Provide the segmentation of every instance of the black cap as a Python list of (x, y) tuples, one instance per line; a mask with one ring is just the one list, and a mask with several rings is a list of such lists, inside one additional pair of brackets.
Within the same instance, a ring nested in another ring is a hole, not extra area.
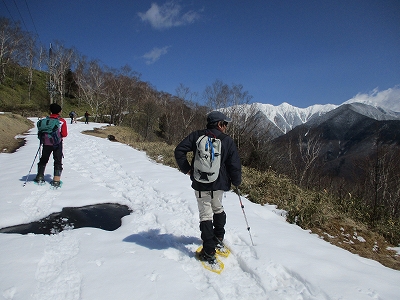
[(62, 109), (61, 106), (55, 103), (52, 103), (50, 106), (50, 111), (52, 114), (56, 114), (60, 113)]
[(207, 122), (208, 124), (212, 124), (221, 121), (230, 122), (232, 121), (230, 117), (229, 119), (226, 115), (219, 111), (211, 111), (207, 116)]

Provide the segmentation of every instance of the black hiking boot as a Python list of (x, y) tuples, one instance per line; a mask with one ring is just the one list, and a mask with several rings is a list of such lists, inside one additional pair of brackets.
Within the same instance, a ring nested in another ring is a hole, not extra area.
[(220, 250), (225, 248), (225, 246), (223, 242), (223, 238), (215, 237), (212, 239), (214, 240), (216, 249)]
[(214, 236), (213, 240), (214, 240), (216, 247), (223, 247), (224, 243), (223, 245), (223, 238), (218, 237)]
[(223, 238), (214, 237), (215, 246), (216, 252), (220, 255), (227, 257), (229, 255), (230, 251), (227, 247), (223, 242)]
[(43, 184), (45, 183), (44, 178), (45, 166), (41, 165), (38, 164), (38, 168), (36, 178), (35, 176), (34, 182), (38, 184)]
[(58, 188), (61, 187), (61, 181), (51, 181), (50, 185), (51, 184), (54, 188)]
[(200, 261), (204, 261), (207, 262), (212, 265), (217, 263), (215, 253), (211, 254), (207, 254), (204, 250), (203, 248), (198, 254), (198, 258)]
[(44, 179), (44, 175), (38, 174), (33, 181), (38, 184), (41, 185), (45, 183)]

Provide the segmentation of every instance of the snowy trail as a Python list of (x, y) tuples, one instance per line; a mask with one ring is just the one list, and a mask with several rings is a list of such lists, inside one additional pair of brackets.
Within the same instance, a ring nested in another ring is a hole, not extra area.
[(48, 300), (57, 299), (79, 299), (82, 278), (74, 263), (71, 259), (79, 253), (79, 241), (67, 231), (60, 234), (47, 237), (43, 255), (37, 266), (36, 274), (35, 278), (37, 282), (35, 292), (33, 295), (34, 299), (44, 299)]
[[(64, 184), (61, 189), (52, 190), (47, 186), (37, 186), (30, 182), (22, 189), (23, 175), (37, 144), (34, 135), (27, 137), (28, 144), (12, 155), (0, 155), (0, 163), (3, 168), (7, 163), (18, 165), (9, 175), (20, 180), (6, 181), (2, 178), (0, 182), (7, 190), (7, 200), (0, 203), (0, 227), (35, 221), (68, 206), (82, 206), (91, 204), (112, 202), (127, 205), (132, 209), (132, 214), (123, 218), (121, 227), (111, 232), (93, 228), (66, 230), (59, 234), (50, 236), (36, 235), (0, 234), (0, 271), (10, 267), (14, 272), (0, 272), (0, 295), (5, 299), (218, 299), (391, 299), (399, 293), (400, 272), (385, 268), (373, 261), (364, 259), (332, 246), (296, 226), (286, 223), (273, 206), (261, 206), (250, 203), (243, 197), (245, 207), (250, 223), (255, 246), (251, 246), (237, 195), (230, 193), (225, 193), (224, 204), (228, 216), (226, 240), (232, 251), (231, 255), (224, 259), (225, 269), (220, 275), (205, 270), (194, 256), (194, 252), (201, 243), (196, 202), (188, 177), (174, 169), (160, 165), (148, 159), (145, 154), (119, 143), (81, 134), (80, 130), (93, 128), (93, 124), (87, 125), (78, 123), (69, 125), (69, 134), (64, 143), (64, 169), (62, 177)], [(50, 179), (53, 166), (49, 163), (46, 173)], [(25, 269), (25, 276), (21, 277), (18, 268)]]
[[(230, 270), (230, 276), (219, 276), (203, 270), (195, 260), (193, 254), (200, 242), (197, 238), (199, 234), (198, 230), (197, 211), (184, 199), (161, 192), (152, 187), (151, 182), (144, 182), (141, 178), (128, 171), (99, 145), (100, 139), (90, 137), (90, 141), (79, 141), (80, 134), (72, 133), (70, 139), (79, 142), (81, 146), (77, 148), (68, 147), (66, 142), (66, 155), (70, 156), (72, 169), (85, 178), (89, 178), (94, 184), (105, 187), (109, 190), (108, 194), (113, 196), (117, 202), (129, 205), (132, 209), (135, 222), (138, 227), (136, 231), (142, 238), (158, 243), (157, 239), (162, 235), (163, 243), (172, 244), (175, 250), (168, 249), (164, 251), (165, 258), (178, 261), (193, 282), (213, 282), (211, 286), (220, 299), (228, 299), (238, 296), (242, 299), (248, 298), (255, 299), (264, 299), (272, 296), (263, 285), (263, 281), (250, 270), (244, 259), (238, 260), (233, 254), (226, 263)], [(277, 282), (281, 276), (281, 283), (286, 281), (288, 285), (280, 284), (287, 294), (294, 282), (296, 289), (291, 293), (296, 294), (299, 287), (303, 290), (302, 284), (282, 270), (274, 270), (274, 274), (268, 274), (272, 281)], [(193, 243), (186, 245), (180, 244), (178, 239), (172, 237), (184, 237), (189, 229), (193, 234)], [(196, 288), (208, 290), (210, 286), (200, 285)], [(162, 217), (167, 212), (171, 213), (167, 220)], [(244, 244), (239, 237), (235, 236), (237, 240)], [(256, 253), (249, 253), (252, 258)], [(191, 264), (187, 265), (189, 256)], [(83, 157), (81, 153), (89, 154)]]

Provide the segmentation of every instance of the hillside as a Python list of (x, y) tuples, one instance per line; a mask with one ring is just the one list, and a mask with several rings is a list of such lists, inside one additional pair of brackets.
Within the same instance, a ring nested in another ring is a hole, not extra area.
[(377, 152), (377, 145), (385, 146), (385, 151), (398, 151), (400, 144), (400, 121), (395, 113), (391, 114), (376, 108), (367, 105), (356, 103), (351, 104), (345, 104), (319, 117), (298, 126), (286, 134), (279, 137), (270, 143), (274, 147), (284, 147), (291, 141), (297, 141), (301, 135), (306, 140), (306, 135), (310, 137), (318, 137), (320, 150), (318, 154), (319, 161), (324, 161), (324, 165), (323, 169), (325, 173), (330, 173), (336, 176), (350, 180), (357, 174), (356, 167), (357, 162), (370, 159)]
[(32, 116), (37, 115), (42, 111), (46, 111), (45, 107), (49, 105), (49, 94), (46, 88), (47, 78), (47, 73), (42, 71), (33, 70), (32, 81), (33, 85), (30, 89), (27, 78), (28, 70), (27, 68), (19, 67), (14, 66), (13, 70), (0, 85), (0, 110), (3, 111), (18, 113), (22, 115)]
[[(23, 145), (24, 145), (25, 141), (22, 135), (24, 133), (34, 126), (32, 122), (23, 117), (19, 115), (9, 113), (5, 114), (6, 113), (0, 113), (0, 146), (1, 152), (5, 153), (9, 153), (14, 152), (18, 148)], [(16, 136), (20, 136), (20, 138), (15, 138)]]

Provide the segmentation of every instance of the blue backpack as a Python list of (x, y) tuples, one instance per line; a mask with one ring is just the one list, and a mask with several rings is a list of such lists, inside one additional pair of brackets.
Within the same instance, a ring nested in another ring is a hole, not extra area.
[(59, 119), (60, 118), (53, 118), (47, 117), (44, 119), (42, 119), (37, 122), (38, 133), (38, 137), (40, 140), (44, 145), (53, 145), (54, 149), (58, 147), (62, 140), (60, 129), (61, 123)]

